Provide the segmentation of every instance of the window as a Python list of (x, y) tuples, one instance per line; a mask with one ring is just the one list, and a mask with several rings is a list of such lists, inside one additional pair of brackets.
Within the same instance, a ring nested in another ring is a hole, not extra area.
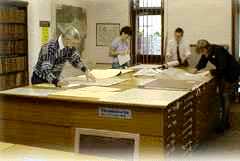
[(132, 11), (131, 20), (135, 35), (132, 42), (133, 63), (137, 64), (140, 63), (146, 64), (151, 63), (161, 63), (161, 58), (163, 46), (162, 47), (163, 37), (163, 8), (162, 1), (160, 0), (134, 0), (132, 3)]

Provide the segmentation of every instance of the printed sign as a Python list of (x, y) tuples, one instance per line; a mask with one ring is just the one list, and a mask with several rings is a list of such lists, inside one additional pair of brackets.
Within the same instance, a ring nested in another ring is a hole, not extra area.
[(114, 118), (123, 119), (132, 119), (132, 111), (128, 109), (124, 109), (112, 108), (100, 107), (98, 113), (99, 111), (99, 116), (102, 117)]

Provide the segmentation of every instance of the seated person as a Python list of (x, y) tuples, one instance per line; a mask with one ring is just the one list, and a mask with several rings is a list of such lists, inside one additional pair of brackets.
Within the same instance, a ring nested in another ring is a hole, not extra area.
[(53, 84), (57, 87), (62, 87), (60, 86), (66, 85), (66, 81), (60, 80), (60, 75), (63, 69), (65, 63), (68, 61), (76, 68), (80, 70), (85, 73), (87, 79), (94, 80), (95, 80), (95, 77), (90, 73), (85, 64), (81, 61), (80, 54), (77, 49), (77, 48), (80, 44), (84, 42), (84, 40), (85, 36), (82, 40), (80, 34), (77, 29), (73, 27), (69, 27), (66, 31), (59, 36), (57, 40), (52, 40), (47, 43), (48, 44), (43, 45), (40, 51), (39, 55), (38, 60), (34, 69), (31, 80), (32, 84), (49, 83)]
[(189, 44), (186, 43), (183, 38), (184, 34), (184, 30), (180, 28), (178, 28), (175, 30), (174, 37), (175, 37), (174, 39), (169, 41), (167, 47), (166, 57), (166, 61), (167, 63), (163, 65), (166, 68), (171, 66), (172, 67), (176, 67), (183, 66), (185, 67), (189, 65), (188, 60), (191, 54)]
[(114, 69), (118, 69), (125, 68), (129, 66), (129, 62), (124, 63), (126, 64), (121, 64), (120, 66), (118, 56), (120, 55), (125, 56), (129, 56), (130, 54), (129, 39), (132, 34), (132, 31), (130, 27), (126, 26), (127, 27), (123, 27), (120, 32), (120, 36), (114, 39), (110, 48), (110, 52), (109, 54), (112, 58), (112, 68)]

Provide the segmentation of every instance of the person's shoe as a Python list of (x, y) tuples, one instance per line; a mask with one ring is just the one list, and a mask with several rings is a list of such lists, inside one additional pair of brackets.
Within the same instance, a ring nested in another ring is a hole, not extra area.
[(217, 127), (215, 130), (216, 134), (223, 134), (225, 130), (224, 127)]
[(224, 130), (229, 130), (231, 127), (230, 122), (228, 120), (225, 124), (224, 128), (226, 129)]

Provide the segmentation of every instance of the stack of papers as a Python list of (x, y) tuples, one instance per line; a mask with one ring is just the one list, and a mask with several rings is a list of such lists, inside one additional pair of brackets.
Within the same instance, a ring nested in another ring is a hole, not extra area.
[[(63, 89), (67, 89), (76, 87), (85, 86), (95, 86), (106, 87), (118, 84), (130, 80), (126, 78), (125, 79), (117, 77), (110, 78), (104, 79), (100, 79), (95, 81), (89, 81), (84, 77), (72, 77), (72, 78), (65, 79), (69, 84), (62, 87)], [(58, 88), (53, 84), (45, 83), (41, 83), (43, 84), (37, 84), (32, 86), (38, 88), (54, 89)]]
[(156, 77), (160, 79), (175, 80), (187, 80), (202, 81), (206, 80), (210, 78), (212, 78), (209, 72), (210, 71), (201, 72), (197, 74), (193, 74), (189, 73), (182, 69), (172, 68), (170, 68), (166, 70), (163, 70), (157, 74), (156, 73)]

